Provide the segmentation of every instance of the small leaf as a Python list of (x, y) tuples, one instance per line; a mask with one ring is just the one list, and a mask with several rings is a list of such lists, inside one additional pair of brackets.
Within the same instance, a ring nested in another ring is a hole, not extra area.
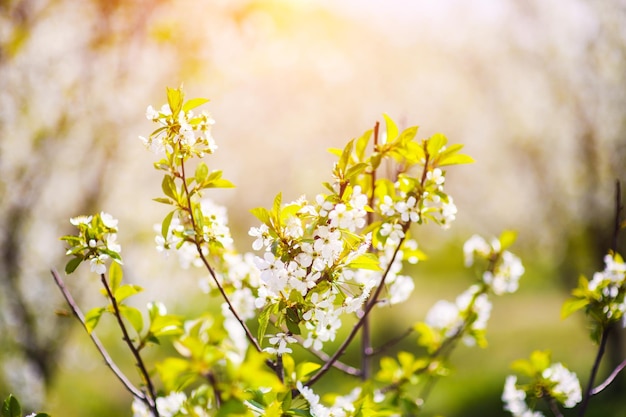
[(124, 305), (119, 306), (120, 313), (133, 327), (139, 334), (143, 328), (143, 317), (140, 311), (136, 308)]
[(565, 319), (575, 312), (586, 307), (590, 302), (586, 299), (570, 299), (565, 301), (562, 307), (561, 312), (561, 319)]
[(11, 393), (5, 400), (3, 404), (2, 411), (2, 417), (22, 417), (22, 412), (20, 404), (16, 397), (15, 398)]
[(518, 233), (516, 231), (508, 230), (504, 230), (499, 237), (500, 244), (501, 246), (501, 250), (503, 251), (509, 248), (516, 241)]
[(153, 198), (153, 201), (158, 202), (164, 204), (172, 205), (176, 203), (172, 200), (168, 198), (163, 198), (159, 197), (161, 198)]
[(363, 134), (355, 143), (355, 151), (358, 161), (364, 162), (365, 158), (365, 153), (370, 139), (373, 132), (374, 131), (370, 129)]
[(179, 89), (173, 89), (168, 87), (166, 91), (167, 91), (167, 96), (168, 104), (174, 117), (177, 117), (182, 107), (183, 99), (183, 92)]
[(366, 253), (359, 256), (349, 263), (348, 266), (352, 268), (359, 269), (363, 269), (375, 271), (380, 271), (381, 269), (379, 264), (379, 260), (377, 256), (371, 253)]
[(185, 102), (185, 103), (182, 109), (186, 112), (193, 109), (198, 107), (210, 101), (209, 99), (203, 98), (194, 98)]
[(208, 176), (209, 172), (208, 166), (204, 162), (200, 162), (195, 171), (195, 175), (194, 176), (197, 183), (197, 184), (201, 184), (205, 181)]
[(389, 143), (396, 139), (398, 135), (398, 128), (394, 121), (386, 114), (383, 114), (386, 123), (387, 139), (387, 143)]
[(205, 188), (235, 188), (235, 186), (231, 181), (224, 179), (219, 178), (221, 179), (217, 179), (210, 182), (205, 185)]
[(427, 140), (427, 150), (429, 155), (434, 158), (440, 151), (442, 147), (447, 144), (447, 140), (446, 136), (440, 133), (436, 133)]
[(114, 296), (119, 304), (126, 299), (131, 296), (139, 293), (143, 291), (143, 288), (137, 285), (127, 284), (120, 287), (114, 292)]
[(167, 239), (169, 232), (169, 230), (173, 216), (176, 211), (173, 211), (167, 214), (162, 223), (161, 230), (162, 238)]
[(66, 265), (65, 270), (66, 274), (70, 274), (73, 273), (83, 260), (83, 256), (77, 256), (69, 261)]
[(270, 215), (268, 210), (263, 207), (256, 207), (258, 208), (251, 209), (250, 212), (260, 221), (265, 224), (269, 226), (270, 224)]
[(121, 267), (117, 262), (112, 262), (109, 271), (109, 285), (112, 293), (116, 294), (115, 293), (119, 287), (122, 281), (123, 276), (123, 272)]
[(95, 307), (87, 312), (84, 318), (85, 323), (85, 327), (88, 333), (90, 333), (94, 330), (98, 323), (102, 315), (106, 310), (104, 307)]
[(178, 201), (178, 197), (177, 195), (176, 188), (173, 177), (169, 175), (165, 175), (162, 182), (162, 190), (166, 196), (171, 197), (174, 201)]

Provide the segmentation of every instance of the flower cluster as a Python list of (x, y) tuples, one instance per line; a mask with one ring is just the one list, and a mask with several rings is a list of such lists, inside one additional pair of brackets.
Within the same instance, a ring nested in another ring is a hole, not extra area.
[[(169, 225), (166, 229), (160, 224), (154, 225), (154, 230), (158, 233), (155, 239), (157, 251), (168, 254), (171, 249), (176, 248), (181, 266), (186, 269), (190, 266), (203, 267), (202, 262), (196, 246), (196, 240), (207, 245), (202, 245), (202, 254), (206, 256), (219, 254), (221, 256), (224, 251), (234, 251), (233, 240), (230, 233), (226, 209), (207, 198), (203, 198), (199, 205), (200, 210), (196, 214), (201, 215), (202, 219), (195, 219), (196, 222), (202, 220), (202, 235), (198, 237), (194, 236), (194, 226), (191, 221), (191, 217), (185, 212), (179, 211), (176, 216), (172, 217)], [(210, 251), (218, 248), (222, 250)]]
[(466, 241), (463, 247), (466, 267), (473, 265), (475, 255), (477, 255), (485, 260), (489, 263), (487, 270), (483, 273), (482, 278), (484, 284), (488, 285), (496, 295), (501, 295), (505, 293), (514, 293), (519, 288), (519, 280), (525, 271), (520, 259), (509, 251), (503, 250), (501, 242), (504, 238), (494, 239), (488, 243), (483, 237), (475, 235)]
[(147, 138), (140, 136), (141, 140), (147, 148), (157, 154), (165, 154), (169, 156), (176, 154), (182, 158), (192, 154), (202, 157), (206, 154), (211, 154), (216, 151), (217, 146), (211, 134), (211, 129), (215, 122), (207, 111), (203, 111), (197, 115), (191, 109), (205, 103), (208, 100), (192, 100), (183, 104), (182, 96), (175, 94), (176, 90), (168, 90), (168, 103), (164, 104), (158, 111), (149, 105), (146, 111), (146, 118), (157, 123), (161, 126)]
[(601, 307), (603, 316), (612, 322), (622, 321), (622, 325), (626, 328), (626, 302), (624, 298), (626, 291), (626, 265), (620, 255), (617, 254), (613, 255), (609, 254), (604, 257), (605, 267), (603, 271), (594, 273), (592, 280), (588, 284), (588, 291), (595, 293), (596, 301)]
[(543, 397), (552, 398), (567, 408), (572, 408), (582, 400), (582, 392), (580, 383), (575, 373), (570, 371), (560, 363), (556, 363), (547, 367), (540, 372), (534, 372), (534, 379), (531, 383), (520, 388), (517, 384), (517, 377), (514, 375), (509, 375), (506, 379), (502, 397), (504, 404), (504, 409), (510, 412), (515, 417), (544, 417), (541, 412), (531, 410), (527, 403), (527, 396), (529, 394), (535, 398)]
[[(254, 237), (253, 249), (264, 249), (264, 255), (255, 257), (255, 263), (260, 273), (260, 281), (255, 304), (259, 309), (280, 305), (291, 308), (294, 325), (304, 320), (308, 335), (304, 344), (321, 350), (323, 342), (332, 341), (341, 325), (340, 315), (347, 309), (355, 312), (365, 300), (360, 290), (366, 286), (354, 281), (355, 273), (350, 273), (353, 264), (362, 260), (370, 244), (369, 238), (360, 236), (355, 233), (365, 225), (367, 199), (358, 186), (345, 194), (346, 198), (340, 199), (335, 195), (327, 196), (319, 194), (312, 203), (303, 198), (281, 207), (279, 201), (275, 206), (275, 214), (260, 210), (256, 213), (264, 222), (258, 227), (251, 228), (249, 234)], [(348, 298), (349, 306), (341, 304)], [(289, 348), (283, 347), (281, 351)]]
[(361, 388), (359, 387), (352, 390), (348, 395), (336, 397), (334, 403), (331, 407), (324, 406), (320, 401), (320, 397), (309, 387), (305, 387), (302, 383), (298, 381), (297, 388), (310, 407), (309, 411), (312, 417), (345, 417), (354, 415), (356, 409), (354, 404), (358, 399), (361, 394)]
[(453, 338), (465, 333), (463, 340), (467, 346), (472, 346), (480, 342), (479, 335), (485, 331), (487, 323), (491, 313), (492, 305), (486, 293), (482, 292), (480, 286), (474, 285), (458, 296), (455, 303), (443, 300), (438, 301), (428, 312), (425, 321), (431, 328), (439, 333), (441, 338)]
[[(156, 407), (160, 417), (174, 417), (180, 415), (188, 415), (190, 414), (199, 417), (209, 417), (209, 412), (202, 407), (197, 405), (192, 405), (184, 392), (174, 392), (176, 391), (170, 393), (166, 396), (156, 398)], [(133, 417), (152, 417), (152, 414), (146, 404), (142, 401), (136, 398), (135, 398), (131, 407), (133, 413)]]
[(73, 256), (66, 266), (66, 272), (69, 273), (73, 272), (81, 262), (89, 260), (92, 271), (98, 274), (104, 274), (107, 270), (106, 263), (111, 259), (121, 264), (122, 262), (120, 254), (122, 248), (117, 241), (118, 224), (118, 220), (114, 218), (108, 213), (102, 212), (92, 216), (78, 216), (70, 219), (70, 223), (78, 228), (78, 235), (71, 235), (62, 237), (70, 246), (65, 254)]

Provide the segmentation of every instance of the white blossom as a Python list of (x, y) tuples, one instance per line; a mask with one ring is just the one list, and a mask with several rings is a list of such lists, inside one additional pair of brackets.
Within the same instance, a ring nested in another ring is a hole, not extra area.
[(557, 384), (552, 390), (554, 394), (564, 396), (564, 399), (560, 402), (567, 408), (571, 408), (573, 407), (582, 400), (582, 395), (580, 383), (575, 373), (571, 372), (560, 363), (556, 363), (543, 371), (542, 376), (547, 379)]

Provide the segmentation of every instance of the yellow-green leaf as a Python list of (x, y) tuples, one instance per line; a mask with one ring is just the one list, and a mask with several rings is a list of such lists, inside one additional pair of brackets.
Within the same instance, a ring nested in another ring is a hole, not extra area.
[(94, 330), (98, 323), (102, 315), (106, 310), (104, 307), (95, 307), (88, 311), (85, 315), (84, 319), (85, 323), (85, 327), (88, 333), (90, 333)]

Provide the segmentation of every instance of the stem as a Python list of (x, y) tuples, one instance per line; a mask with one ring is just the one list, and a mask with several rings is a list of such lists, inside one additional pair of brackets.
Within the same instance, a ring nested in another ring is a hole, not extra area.
[(619, 364), (607, 378), (604, 382), (592, 390), (591, 393), (592, 396), (597, 394), (599, 393), (608, 387), (624, 368), (626, 368), (626, 360), (625, 360)]
[(214, 270), (202, 252), (201, 244), (198, 238), (198, 231), (192, 208), (191, 196), (186, 181), (185, 168), (184, 161), (181, 161), (181, 177), (187, 200), (187, 208), (195, 235), (193, 242), (195, 245), (199, 256), (202, 262), (208, 270), (222, 297), (227, 304), (231, 312), (244, 330), (249, 341), (250, 341), (257, 351), (261, 352), (262, 350), (261, 346), (248, 327), (236, 311), (231, 302), (223, 287), (219, 281)]
[(615, 187), (615, 214), (613, 236), (611, 248), (614, 253), (617, 252), (618, 243), (618, 239), (621, 228), (621, 213), (624, 207), (622, 206), (621, 197), (621, 185), (619, 180), (616, 180)]
[(65, 285), (63, 280), (55, 270), (51, 270), (51, 273), (56, 284), (60, 290), (72, 312), (82, 325), (89, 335), (96, 348), (104, 360), (106, 364), (122, 384), (133, 396), (143, 401), (153, 410), (154, 402), (152, 398), (148, 397), (141, 391), (132, 384), (114, 362), (97, 336), (94, 331), (88, 332), (83, 314), (69, 291)]
[[(370, 361), (372, 349), (371, 344), (371, 333), (369, 316), (365, 315), (363, 319), (361, 338), (361, 379), (364, 381), (370, 378), (371, 371), (371, 361)], [(371, 188), (371, 194), (369, 197), (369, 206), (373, 208), (375, 195), (376, 173), (376, 169), (373, 169), (371, 173), (371, 179), (372, 183)], [(377, 121), (374, 127), (374, 151), (375, 153), (378, 146), (379, 128), (380, 124)], [(371, 225), (373, 222), (373, 212), (369, 211), (367, 213), (367, 226)], [(370, 252), (372, 249), (370, 246)]]
[(384, 353), (388, 349), (396, 344), (400, 342), (411, 334), (414, 330), (413, 328), (409, 328), (400, 335), (386, 342), (379, 347), (375, 349), (371, 349), (368, 356), (375, 356)]
[(217, 381), (214, 374), (213, 373), (209, 371), (206, 375), (206, 377), (210, 384), (213, 390), (214, 395), (216, 404), (216, 409), (220, 409), (222, 401), (221, 392), (218, 386), (217, 385)]
[(580, 417), (584, 417), (591, 395), (592, 397), (594, 383), (600, 364), (602, 358), (604, 354), (608, 338), (610, 327), (605, 327), (602, 332), (599, 348), (592, 368), (590, 377), (581, 405), (578, 415)]
[(140, 372), (147, 386), (148, 391), (148, 395), (152, 400), (152, 404), (148, 404), (155, 416), (159, 416), (156, 406), (155, 399), (156, 401), (156, 392), (149, 373), (141, 356), (138, 349), (136, 348), (131, 340), (128, 332), (122, 318), (117, 301), (108, 284), (105, 274), (101, 274), (101, 281), (107, 293), (114, 311), (114, 314), (117, 320), (119, 326), (123, 334), (123, 339), (129, 348), (135, 359)]
[[(361, 370), (354, 367), (348, 365), (338, 360), (333, 363), (333, 367), (347, 374), (348, 375), (361, 377)], [(330, 355), (329, 355), (322, 351), (314, 349), (310, 347), (305, 350), (314, 355), (322, 361), (325, 362), (330, 359)], [(300, 345), (303, 345), (303, 340), (300, 336), (292, 335), (297, 340)]]
[(563, 415), (558, 407), (557, 401), (552, 397), (550, 396), (548, 400), (547, 401), (551, 410), (555, 417), (563, 417)]

